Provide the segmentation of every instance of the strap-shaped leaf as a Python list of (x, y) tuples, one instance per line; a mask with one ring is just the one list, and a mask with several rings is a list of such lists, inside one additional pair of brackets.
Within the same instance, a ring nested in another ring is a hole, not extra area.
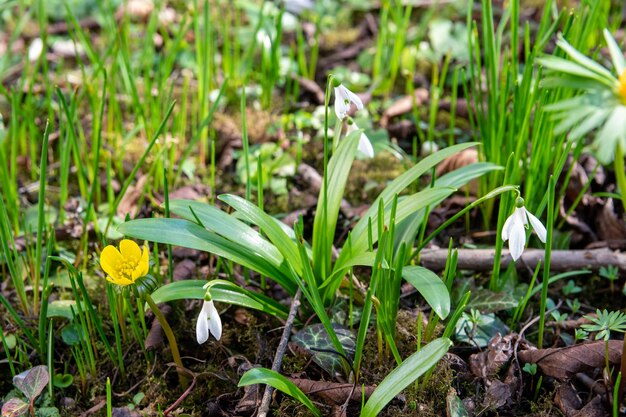
[(123, 234), (132, 237), (160, 243), (186, 247), (216, 254), (271, 278), (277, 282), (291, 294), (295, 293), (296, 285), (292, 280), (287, 266), (284, 262), (278, 265), (272, 259), (267, 259), (253, 247), (245, 243), (239, 243), (236, 231), (232, 233), (232, 241), (187, 220), (163, 218), (153, 218), (151, 219), (140, 219), (127, 222), (118, 226), (118, 231)]
[[(259, 310), (281, 318), (286, 319), (288, 315), (288, 309), (270, 298), (238, 286), (231, 282), (220, 280), (209, 281), (211, 285), (210, 293), (213, 300)], [(206, 291), (205, 288), (207, 281), (201, 280), (187, 280), (170, 283), (163, 286), (154, 291), (151, 295), (155, 303), (163, 303), (183, 299), (204, 299)]]
[(272, 243), (291, 264), (299, 275), (302, 273), (302, 266), (298, 249), (296, 244), (285, 231), (281, 228), (276, 219), (266, 213), (257, 206), (238, 196), (225, 194), (218, 198), (234, 208), (245, 219), (258, 226)]
[(266, 384), (288, 395), (297, 400), (307, 407), (315, 416), (321, 417), (321, 413), (304, 393), (292, 382), (281, 374), (266, 368), (253, 368), (243, 374), (238, 384), (239, 387), (257, 384)]
[[(450, 187), (439, 187), (435, 187), (429, 188), (404, 198), (398, 202), (396, 213), (396, 223), (400, 222), (415, 212), (420, 210), (428, 206), (436, 205), (455, 191), (455, 189)], [(345, 269), (349, 262), (349, 258), (355, 256), (359, 255), (367, 250), (368, 242), (368, 237), (367, 233), (359, 232), (356, 227), (351, 234), (352, 244), (351, 249), (342, 251), (334, 267), (334, 271)], [(372, 231), (372, 239), (374, 243), (378, 240), (378, 230), (374, 227)], [(369, 215), (374, 225), (378, 222), (378, 212)], [(386, 213), (392, 208), (388, 205), (386, 209)]]
[(465, 149), (478, 145), (475, 141), (466, 143), (454, 145), (439, 151), (426, 157), (410, 169), (394, 180), (385, 188), (371, 205), (366, 213), (355, 226), (352, 233), (353, 237), (363, 235), (367, 230), (368, 219), (373, 217), (377, 214), (379, 201), (382, 200), (386, 207), (391, 205), (395, 195), (400, 193), (423, 174), (445, 159)]
[(204, 227), (230, 240), (237, 239), (238, 243), (244, 244), (254, 248), (267, 259), (271, 260), (278, 266), (283, 260), (279, 251), (258, 232), (243, 222), (215, 207), (205, 203), (191, 200), (172, 200), (170, 203), (170, 211), (179, 216), (190, 221), (195, 222), (200, 221)]
[(323, 184), (320, 191), (313, 228), (312, 250), (313, 270), (317, 279), (324, 279), (324, 272), (329, 275), (331, 262), (330, 249), (333, 243), (339, 211), (350, 169), (355, 157), (361, 132), (355, 131), (342, 140), (335, 153), (330, 159), (328, 165), (327, 192)]
[(365, 405), (361, 413), (361, 417), (376, 417), (392, 399), (409, 385), (435, 365), (445, 354), (452, 344), (449, 339), (441, 338), (433, 341), (419, 351), (410, 356), (388, 375), (383, 380), (378, 386)]
[(450, 298), (448, 290), (442, 279), (433, 272), (426, 268), (419, 266), (405, 266), (402, 271), (402, 277), (414, 287), (420, 293), (441, 319), (445, 319), (448, 315), (450, 311)]

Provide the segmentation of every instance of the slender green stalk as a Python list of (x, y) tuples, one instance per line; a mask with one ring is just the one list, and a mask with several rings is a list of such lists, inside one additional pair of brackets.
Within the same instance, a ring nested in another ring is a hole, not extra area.
[(544, 272), (543, 276), (541, 297), (540, 304), (540, 315), (538, 339), (538, 347), (540, 350), (543, 346), (543, 341), (545, 321), (546, 306), (550, 276), (551, 250), (554, 224), (555, 192), (555, 182), (554, 177), (551, 176), (549, 181), (548, 196), (548, 211), (546, 227), (547, 233), (544, 261)]
[(33, 310), (36, 315), (39, 310), (40, 282), (41, 274), (41, 264), (44, 234), (45, 212), (45, 197), (47, 172), (48, 154), (49, 124), (47, 121), (44, 132), (41, 153), (39, 190), (37, 232), (35, 256), (35, 270), (33, 272), (34, 279), (33, 286)]
[(185, 388), (188, 384), (188, 380), (183, 371), (184, 367), (180, 355), (175, 337), (171, 328), (165, 317), (152, 298), (150, 294), (143, 294), (142, 298), (148, 305), (161, 325), (169, 343), (173, 359), (176, 364), (180, 382)]
[(251, 193), (251, 172), (250, 167), (249, 146), (249, 142), (247, 129), (246, 110), (246, 98), (245, 85), (242, 89), (240, 104), (240, 108), (242, 121), (242, 132), (243, 154), (245, 169), (246, 183), (245, 196), (246, 200), (250, 201)]

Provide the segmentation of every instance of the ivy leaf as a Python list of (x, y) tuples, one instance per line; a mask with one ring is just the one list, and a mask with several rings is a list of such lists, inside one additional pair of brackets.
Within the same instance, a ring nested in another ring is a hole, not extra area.
[(33, 401), (43, 390), (49, 382), (49, 375), (47, 366), (43, 365), (39, 365), (21, 374), (17, 375), (13, 378), (13, 383), (24, 395), (29, 401)]
[[(313, 361), (332, 376), (343, 371), (342, 364), (343, 358), (337, 353), (332, 344), (332, 342), (322, 324), (315, 324), (306, 327), (301, 330), (292, 337), (292, 341), (312, 355)], [(340, 342), (350, 361), (353, 359), (356, 347), (354, 334), (349, 330), (336, 324), (332, 324), (334, 329)]]
[(485, 289), (480, 288), (472, 291), (474, 295), (466, 307), (468, 309), (472, 308), (484, 313), (490, 313), (503, 310), (508, 310), (516, 308), (518, 304), (518, 300), (514, 298), (514, 296), (507, 292), (500, 292), (496, 293)]
[(18, 398), (11, 398), (2, 406), (1, 415), (3, 417), (19, 417), (25, 415), (28, 411), (28, 404)]

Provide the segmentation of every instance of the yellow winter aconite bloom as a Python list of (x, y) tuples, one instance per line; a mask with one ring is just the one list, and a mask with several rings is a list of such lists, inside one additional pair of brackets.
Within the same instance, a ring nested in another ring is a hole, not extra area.
[(117, 285), (124, 286), (132, 284), (138, 279), (144, 276), (148, 273), (149, 265), (149, 249), (145, 245), (142, 252), (137, 243), (131, 240), (125, 239), (119, 243), (119, 250), (115, 247), (111, 245), (106, 246), (100, 255), (100, 263), (103, 269), (107, 274), (107, 280)]

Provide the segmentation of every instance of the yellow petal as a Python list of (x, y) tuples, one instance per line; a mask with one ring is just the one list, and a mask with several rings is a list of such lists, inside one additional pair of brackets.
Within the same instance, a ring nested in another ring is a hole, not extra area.
[(141, 258), (137, 266), (133, 272), (133, 280), (135, 280), (146, 275), (149, 270), (149, 249), (147, 245), (143, 249)]
[(128, 239), (125, 239), (120, 242), (120, 250), (121, 254), (125, 261), (130, 262), (136, 264), (138, 263), (141, 257), (141, 250), (136, 242)]
[(119, 251), (113, 245), (109, 245), (105, 247), (100, 256), (100, 263), (103, 270), (110, 276), (114, 279), (118, 279), (119, 275), (118, 271), (123, 263), (123, 258)]
[(133, 282), (126, 278), (122, 277), (121, 276), (116, 278), (109, 276), (107, 276), (106, 280), (116, 285), (122, 286), (126, 286), (132, 284)]

